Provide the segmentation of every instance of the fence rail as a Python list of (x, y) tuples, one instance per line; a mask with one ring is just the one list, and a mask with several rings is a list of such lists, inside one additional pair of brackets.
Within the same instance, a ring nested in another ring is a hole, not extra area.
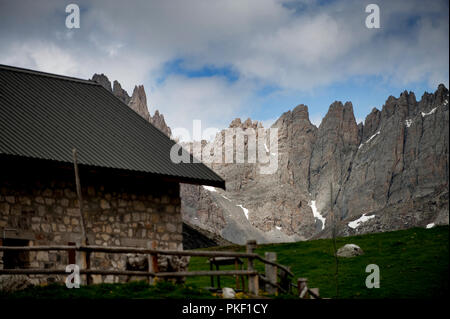
[[(91, 253), (99, 252), (117, 254), (132, 253), (148, 255), (149, 261), (149, 271), (117, 270), (111, 270), (89, 269), (90, 262), (84, 263), (85, 268), (80, 269), (80, 275), (115, 275), (138, 276), (153, 278), (159, 277), (164, 278), (170, 278), (200, 276), (248, 276), (248, 292), (254, 295), (258, 295), (259, 287), (259, 280), (274, 289), (267, 289), (276, 293), (279, 291), (285, 293), (291, 292), (291, 279), (294, 275), (289, 268), (274, 261), (264, 258), (253, 252), (256, 247), (256, 241), (248, 241), (246, 247), (246, 252), (208, 251), (198, 251), (186, 250), (182, 251), (174, 250), (167, 250), (132, 247), (110, 247), (91, 245), (78, 245), (74, 246), (64, 245), (30, 246), (0, 246), (0, 252), (11, 251), (76, 251), (84, 254), (86, 260), (89, 260)], [(157, 255), (187, 256), (196, 257), (225, 257), (244, 258), (248, 260), (247, 266), (247, 270), (220, 270), (196, 271), (158, 272)], [(36, 275), (67, 275), (66, 269), (45, 269), (31, 268), (29, 269), (0, 269), (0, 275), (13, 274)], [(266, 265), (266, 274), (259, 273), (254, 267), (254, 260), (258, 260)], [(276, 257), (276, 253), (270, 253), (271, 255)], [(283, 280), (288, 284), (283, 286)], [(87, 276), (87, 281), (89, 284), (89, 276)], [(318, 297), (313, 293), (314, 297)]]

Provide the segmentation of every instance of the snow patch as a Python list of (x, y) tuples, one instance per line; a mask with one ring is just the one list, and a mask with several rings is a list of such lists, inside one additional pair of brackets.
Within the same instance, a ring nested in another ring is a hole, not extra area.
[(360, 149), (364, 144), (368, 143), (378, 135), (380, 134), (380, 131), (377, 132), (371, 136), (368, 140), (360, 145), (358, 149)]
[(365, 213), (358, 219), (348, 223), (348, 225), (350, 228), (355, 229), (360, 226), (360, 224), (365, 222), (375, 217), (375, 215), (367, 216), (366, 217), (366, 213)]
[(282, 228), (278, 226), (276, 226), (274, 227), (278, 230), (281, 230)]
[[(427, 113), (421, 112), (422, 117), (428, 116), (434, 113), (435, 113), (435, 112), (438, 107), (433, 108), (430, 112)], [(445, 99), (443, 102), (442, 106), (446, 106), (448, 103), (448, 99)]]
[(428, 116), (432, 114), (436, 111), (437, 107), (436, 107), (434, 108), (429, 112), (427, 113), (422, 112), (422, 114), (421, 112), (422, 117)]
[(431, 224), (426, 225), (426, 229), (430, 229), (434, 227), (436, 225), (433, 223), (429, 223)]
[[(270, 152), (268, 148), (266, 143), (264, 143), (264, 145), (266, 153), (269, 153)], [(276, 153), (270, 153), (271, 156), (275, 156), (278, 154)]]
[(247, 218), (247, 220), (249, 219), (248, 214), (248, 209), (247, 209), (240, 204), (235, 206), (241, 207), (241, 209), (242, 209), (244, 213), (246, 218)]
[(212, 192), (216, 192), (216, 191), (215, 187), (207, 186), (203, 186), (204, 189), (209, 191)]
[(322, 223), (322, 231), (325, 227), (325, 222), (326, 220), (317, 209), (316, 205), (316, 201), (314, 200), (313, 199), (309, 205), (311, 208), (313, 212), (313, 216), (317, 219), (319, 219)]
[(223, 198), (229, 201), (232, 201), (224, 195), (222, 195)]
[(405, 122), (407, 128), (408, 126), (408, 128), (412, 125), (413, 121), (412, 119), (407, 119)]

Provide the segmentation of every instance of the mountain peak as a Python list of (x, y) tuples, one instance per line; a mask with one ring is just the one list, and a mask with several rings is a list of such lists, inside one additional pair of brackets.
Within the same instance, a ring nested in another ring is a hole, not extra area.
[(109, 91), (112, 92), (112, 90), (111, 83), (106, 75), (102, 73), (100, 74), (95, 73), (92, 77), (91, 80), (96, 82), (100, 84), (104, 87)]
[(100, 84), (131, 108), (169, 137), (171, 136), (171, 129), (167, 125), (165, 121), (164, 117), (157, 109), (153, 117), (150, 114), (148, 110), (146, 93), (143, 85), (135, 85), (132, 96), (130, 97), (126, 90), (123, 89), (120, 83), (116, 80), (114, 80), (112, 86), (110, 81), (106, 75), (102, 73), (97, 75), (97, 73), (92, 76), (92, 80)]
[(243, 123), (240, 118), (236, 118), (230, 123), (229, 128), (240, 128), (244, 130), (249, 128), (258, 129), (256, 128), (261, 128), (263, 127), (261, 123), (255, 120), (256, 121), (253, 121), (249, 118), (247, 118)]
[(148, 120), (150, 119), (150, 116), (147, 105), (147, 100), (145, 91), (143, 85), (136, 85), (134, 88), (129, 105), (131, 108), (143, 117)]
[(112, 89), (113, 94), (121, 100), (126, 104), (128, 105), (131, 99), (132, 98), (128, 95), (127, 91), (122, 88), (120, 83), (116, 80), (114, 80), (113, 85), (113, 91)]

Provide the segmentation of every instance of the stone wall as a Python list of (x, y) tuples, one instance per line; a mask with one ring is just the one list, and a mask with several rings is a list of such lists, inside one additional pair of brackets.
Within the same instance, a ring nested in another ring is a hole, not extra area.
[[(175, 182), (168, 182), (158, 178), (143, 178), (117, 175), (80, 168), (80, 174), (89, 243), (94, 245), (147, 247), (153, 244), (162, 249), (182, 249), (182, 222), (180, 210), (179, 184)], [(46, 167), (41, 169), (11, 170), (0, 170), (0, 232), (3, 238), (15, 238), (29, 240), (29, 245), (67, 244), (80, 242), (80, 228), (79, 207), (74, 180), (73, 170), (69, 167), (64, 168)], [(68, 252), (29, 252), (30, 268), (64, 268), (68, 263)], [(91, 268), (106, 269), (126, 269), (126, 256), (118, 254), (94, 253), (91, 259)], [(121, 278), (95, 276), (94, 281), (118, 282)]]

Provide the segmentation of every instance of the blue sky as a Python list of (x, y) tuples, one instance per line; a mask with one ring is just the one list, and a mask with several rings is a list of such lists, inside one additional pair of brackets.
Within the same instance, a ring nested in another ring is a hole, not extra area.
[(373, 107), (381, 108), (389, 95), (398, 96), (403, 90), (414, 91), (418, 100), (425, 91), (433, 92), (441, 82), (448, 87), (449, 29), (448, 1), (441, 0), (421, 1), (405, 0), (379, 1), (381, 29), (365, 28), (366, 8), (370, 1), (279, 0), (207, 1), (196, 0), (148, 1), (72, 1), (81, 7), (81, 29), (68, 29), (64, 26), (66, 2), (57, 0), (39, 1), (24, 0), (14, 1), (0, 0), (0, 63), (90, 79), (93, 73), (105, 73), (112, 81), (117, 79), (130, 94), (136, 84), (144, 84), (151, 115), (158, 108), (172, 128), (181, 127), (191, 129), (193, 119), (201, 119), (203, 127), (224, 128), (236, 117), (260, 120), (267, 125), (298, 104), (308, 104), (311, 121), (318, 125), (333, 101), (352, 101), (357, 121), (363, 120)]

